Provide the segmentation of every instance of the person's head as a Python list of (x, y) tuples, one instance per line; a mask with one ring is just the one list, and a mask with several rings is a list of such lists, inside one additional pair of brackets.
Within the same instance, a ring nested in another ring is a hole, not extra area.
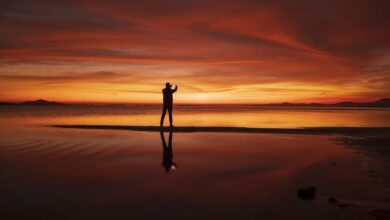
[(164, 85), (166, 85), (166, 88), (170, 88), (171, 86), (172, 85), (168, 82)]

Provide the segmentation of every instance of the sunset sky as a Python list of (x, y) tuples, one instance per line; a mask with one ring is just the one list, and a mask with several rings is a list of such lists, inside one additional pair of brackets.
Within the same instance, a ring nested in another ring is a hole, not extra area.
[(341, 101), (369, 101), (390, 96), (390, 1), (330, 0), (273, 1), (269, 0), (257, 1), (247, 0), (233, 1), (193, 0), (153, 0), (69, 1), (1, 0), (0, 8), (0, 100), (14, 102), (39, 99), (67, 102), (120, 103), (158, 103), (162, 101), (161, 90), (167, 81), (178, 84), (179, 90), (175, 97), (175, 103), (259, 103), (282, 102), (318, 102), (331, 103)]

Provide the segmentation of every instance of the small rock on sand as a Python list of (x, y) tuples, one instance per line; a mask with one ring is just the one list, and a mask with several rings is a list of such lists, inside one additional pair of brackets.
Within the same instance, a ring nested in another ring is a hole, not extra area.
[(300, 199), (306, 200), (315, 198), (316, 194), (316, 188), (312, 186), (308, 186), (310, 187), (299, 188), (297, 192), (299, 198), (302, 198)]

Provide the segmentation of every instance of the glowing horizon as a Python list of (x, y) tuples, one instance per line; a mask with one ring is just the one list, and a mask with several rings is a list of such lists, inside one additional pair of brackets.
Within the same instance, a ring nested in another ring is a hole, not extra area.
[(281, 3), (246, 0), (238, 2), (232, 1), (168, 1), (148, 0), (136, 2), (118, 0), (105, 4), (87, 0), (80, 3), (76, 1), (23, 1), (2, 3), (0, 11), (2, 36), (0, 40), (0, 100), (15, 102), (40, 99), (71, 103), (161, 103), (161, 91), (166, 81), (180, 85), (174, 103), (191, 104), (220, 104), (300, 102), (334, 103), (342, 101), (365, 102), (390, 97), (390, 32), (388, 28), (390, 19), (385, 2), (335, 1), (285, 1)]

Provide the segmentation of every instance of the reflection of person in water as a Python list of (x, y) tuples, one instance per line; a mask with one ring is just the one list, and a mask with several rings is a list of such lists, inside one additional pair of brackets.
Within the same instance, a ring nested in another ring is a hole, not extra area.
[(163, 146), (163, 160), (162, 165), (165, 169), (166, 172), (168, 172), (171, 170), (176, 170), (177, 166), (177, 164), (173, 162), (173, 158), (172, 143), (172, 131), (170, 128), (169, 133), (169, 139), (168, 146), (165, 140), (164, 133), (162, 129), (160, 133), (161, 134), (161, 138)]

